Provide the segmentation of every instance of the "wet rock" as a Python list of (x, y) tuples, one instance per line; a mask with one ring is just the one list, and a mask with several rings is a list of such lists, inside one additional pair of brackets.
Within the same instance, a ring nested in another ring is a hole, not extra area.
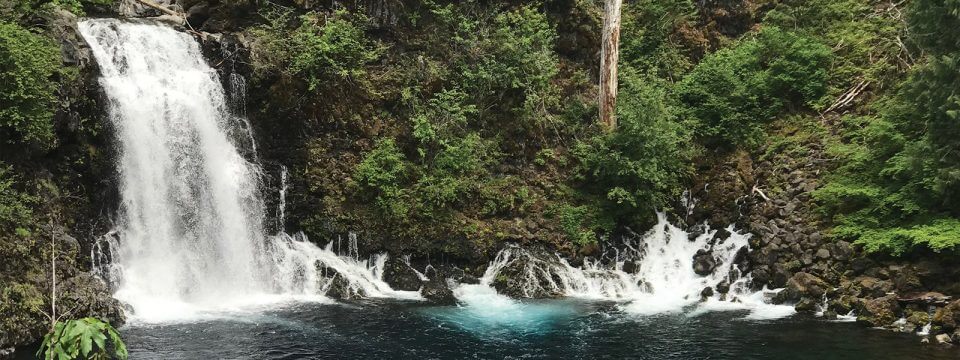
[(396, 290), (413, 291), (419, 290), (422, 285), (422, 281), (416, 271), (403, 261), (394, 257), (391, 257), (386, 261), (383, 276), (383, 280), (392, 288)]
[(633, 274), (637, 272), (639, 269), (639, 265), (636, 261), (625, 261), (622, 267), (622, 271), (623, 271), (629, 274)]
[(934, 315), (932, 320), (932, 324), (947, 332), (957, 329), (960, 324), (960, 300), (957, 300), (937, 310)]
[(930, 314), (925, 311), (913, 311), (907, 318), (907, 323), (911, 324), (913, 328), (920, 328), (924, 326), (930, 322), (931, 318)]
[(696, 274), (704, 276), (711, 274), (717, 265), (716, 259), (713, 256), (709, 251), (701, 249), (694, 255), (693, 260), (693, 269)]
[(836, 299), (828, 301), (828, 309), (835, 311), (840, 314), (848, 314), (852, 310), (859, 306), (862, 300), (850, 295), (842, 295)]
[(837, 312), (830, 310), (828, 310), (823, 313), (823, 318), (826, 320), (836, 320), (838, 317), (838, 313), (835, 313)]
[(799, 312), (812, 312), (818, 309), (817, 308), (818, 302), (811, 298), (805, 297), (798, 301), (795, 306), (795, 310)]
[(713, 296), (714, 294), (713, 288), (709, 287), (705, 287), (701, 292), (700, 295), (702, 299), (705, 299)]
[(939, 334), (935, 336), (935, 338), (936, 342), (940, 344), (948, 344), (952, 343), (952, 340), (949, 334)]
[(726, 281), (722, 281), (716, 285), (717, 291), (718, 293), (725, 294), (729, 292), (730, 288), (730, 287), (729, 283), (725, 280)]
[(457, 300), (453, 293), (450, 282), (446, 278), (439, 276), (432, 276), (428, 282), (424, 283), (421, 294), (424, 298), (433, 303), (443, 305), (451, 305), (456, 304)]
[(900, 310), (896, 295), (892, 294), (879, 298), (867, 300), (862, 302), (858, 310), (858, 315), (857, 322), (872, 327), (879, 327), (891, 324), (897, 319), (897, 314)]

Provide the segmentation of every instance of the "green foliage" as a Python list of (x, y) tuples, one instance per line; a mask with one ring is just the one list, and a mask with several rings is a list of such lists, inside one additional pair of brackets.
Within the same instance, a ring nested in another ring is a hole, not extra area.
[(378, 206), (390, 215), (397, 217), (405, 216), (407, 211), (404, 205), (402, 187), (407, 178), (409, 165), (405, 157), (400, 151), (393, 139), (386, 139), (379, 142), (374, 149), (367, 153), (363, 161), (359, 163), (354, 173), (354, 178), (363, 190), (374, 198)]
[(365, 65), (377, 60), (383, 52), (383, 47), (365, 35), (368, 19), (362, 15), (339, 11), (328, 18), (315, 13), (309, 13), (299, 17), (298, 26), (291, 30), (287, 28), (292, 16), (290, 11), (276, 7), (273, 12), (264, 12), (267, 23), (252, 30), (257, 39), (253, 51), (254, 65), (260, 72), (273, 71), (305, 78), (311, 91), (315, 89), (324, 82), (336, 80), (355, 81), (365, 75)]
[(567, 204), (562, 204), (550, 212), (559, 222), (560, 228), (572, 243), (583, 246), (596, 243), (598, 238), (598, 233), (605, 231), (610, 231), (613, 227), (613, 223), (602, 215), (594, 205), (586, 205), (574, 206)]
[(620, 218), (636, 213), (647, 214), (660, 207), (664, 206), (678, 194), (685, 176), (689, 173), (689, 160), (692, 154), (689, 133), (677, 117), (677, 109), (659, 83), (653, 79), (626, 72), (621, 77), (621, 93), (617, 111), (619, 126), (616, 131), (590, 139), (579, 144), (576, 153), (581, 163), (581, 170), (585, 178), (585, 185), (590, 191), (603, 197), (607, 208)]
[(128, 355), (126, 347), (116, 330), (110, 324), (88, 316), (87, 318), (57, 322), (54, 326), (53, 330), (44, 337), (37, 355), (39, 358), (42, 353), (43, 359), (57, 359), (61, 360), (80, 359), (127, 359)]
[(685, 54), (687, 50), (673, 39), (674, 34), (681, 25), (696, 19), (696, 8), (692, 0), (643, 0), (624, 3), (621, 33), (620, 58), (623, 64), (632, 68), (651, 73), (670, 79), (678, 78), (693, 66), (692, 60)]
[(960, 250), (960, 223), (957, 219), (960, 215), (960, 147), (960, 118), (960, 102), (952, 90), (960, 87), (960, 77), (955, 70), (960, 64), (960, 46), (931, 37), (926, 31), (956, 32), (956, 24), (960, 23), (960, 4), (953, 1), (918, 1), (910, 4), (910, 26), (918, 32), (918, 42), (930, 54), (912, 72), (895, 93), (880, 104), (878, 116), (851, 117), (845, 120), (843, 142), (832, 147), (830, 152), (842, 159), (842, 165), (834, 173), (828, 184), (815, 195), (836, 225), (834, 232), (837, 237), (852, 239), (864, 245), (867, 250), (901, 255), (920, 247), (935, 251)]
[(766, 27), (753, 38), (744, 40), (733, 47), (719, 50), (703, 59), (678, 85), (678, 95), (692, 118), (696, 120), (696, 135), (715, 148), (734, 145), (756, 146), (762, 139), (765, 125), (783, 110), (785, 105), (802, 106), (809, 105), (823, 96), (830, 56), (829, 48), (809, 38), (774, 27)]
[(902, 21), (896, 17), (898, 10), (887, 11), (884, 7), (876, 7), (872, 2), (860, 0), (787, 0), (778, 3), (774, 9), (765, 15), (764, 24), (775, 26), (813, 38), (831, 47), (834, 55), (829, 69), (826, 95), (814, 104), (814, 108), (821, 110), (830, 105), (845, 92), (861, 81), (866, 81), (876, 84), (875, 88), (883, 89), (898, 79), (897, 71), (898, 65), (909, 60), (897, 40), (902, 37)]
[(32, 206), (37, 202), (36, 198), (26, 193), (17, 190), (15, 187), (17, 179), (12, 172), (12, 168), (5, 166), (0, 161), (0, 229), (0, 235), (8, 230), (13, 230), (18, 235), (29, 235), (29, 230), (33, 225), (33, 215)]
[(52, 40), (41, 35), (35, 34), (26, 29), (15, 24), (0, 22), (0, 139), (9, 143), (34, 143), (48, 148), (55, 142), (52, 119), (57, 101), (56, 91), (58, 87), (55, 78), (61, 71), (60, 51)]

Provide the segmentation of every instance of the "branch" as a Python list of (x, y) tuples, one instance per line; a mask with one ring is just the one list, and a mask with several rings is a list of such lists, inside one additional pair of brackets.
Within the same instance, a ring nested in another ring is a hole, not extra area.
[(759, 189), (757, 185), (754, 185), (751, 192), (751, 196), (753, 194), (757, 194), (766, 201), (768, 201), (769, 203), (770, 200), (760, 188)]
[(175, 11), (153, 2), (149, 0), (135, 0), (146, 6), (153, 8), (169, 15), (182, 18), (183, 18), (185, 22), (185, 16), (181, 13)]

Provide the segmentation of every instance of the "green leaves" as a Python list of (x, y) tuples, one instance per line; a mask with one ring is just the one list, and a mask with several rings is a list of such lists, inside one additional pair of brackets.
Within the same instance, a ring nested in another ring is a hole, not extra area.
[(677, 91), (689, 114), (696, 122), (696, 134), (710, 147), (729, 148), (731, 144), (738, 146), (754, 146), (761, 141), (765, 125), (784, 110), (784, 105), (799, 107), (810, 106), (823, 95), (826, 89), (827, 71), (831, 55), (830, 49), (812, 39), (774, 27), (767, 27), (757, 33), (755, 38), (743, 40), (734, 47), (719, 50), (707, 56), (678, 84)]
[(56, 93), (58, 86), (54, 80), (61, 70), (60, 51), (52, 40), (41, 35), (35, 34), (16, 24), (0, 22), (0, 140), (8, 143), (35, 144), (45, 148), (51, 148), (56, 140), (53, 131), (53, 117), (57, 100)]
[(92, 317), (87, 318), (57, 322), (51, 332), (46, 335), (36, 356), (46, 359), (68, 360), (79, 359), (104, 359), (111, 358), (124, 360), (128, 358), (128, 352), (117, 331), (109, 324)]

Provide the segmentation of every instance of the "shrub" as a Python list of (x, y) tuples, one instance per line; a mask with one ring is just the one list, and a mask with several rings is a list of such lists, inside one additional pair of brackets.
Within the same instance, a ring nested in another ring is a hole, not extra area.
[(32, 32), (15, 24), (0, 22), (0, 139), (8, 143), (33, 143), (50, 148), (55, 140), (52, 119), (56, 107), (58, 86), (54, 79), (62, 71), (59, 50), (52, 40)]
[(664, 206), (678, 194), (682, 183), (689, 170), (688, 161), (692, 154), (689, 133), (677, 118), (677, 109), (661, 84), (650, 78), (627, 72), (621, 78), (621, 92), (617, 112), (620, 126), (614, 132), (604, 134), (580, 143), (575, 152), (580, 161), (580, 169), (585, 179), (585, 187), (604, 198), (608, 208), (621, 218), (637, 212), (649, 214), (651, 210)]
[(401, 199), (404, 195), (402, 190), (409, 173), (409, 164), (393, 139), (384, 139), (379, 142), (364, 158), (358, 165), (354, 173), (354, 178), (362, 192), (373, 198), (380, 209), (393, 216), (405, 216), (406, 210), (402, 205)]
[(338, 80), (355, 81), (365, 75), (365, 66), (379, 58), (383, 51), (382, 46), (365, 35), (368, 19), (362, 15), (339, 11), (328, 18), (312, 12), (299, 17), (296, 28), (292, 30), (288, 29), (293, 17), (291, 11), (280, 7), (276, 7), (263, 13), (266, 23), (251, 30), (256, 39), (253, 47), (252, 56), (255, 68), (261, 73), (276, 72), (304, 78), (312, 91), (324, 82)]
[(784, 105), (805, 106), (810, 105), (824, 95), (830, 56), (829, 48), (811, 39), (773, 27), (768, 27), (760, 31), (755, 38), (743, 40), (734, 47), (722, 49), (706, 57), (678, 85), (678, 94), (690, 115), (697, 123), (696, 134), (712, 147), (749, 146), (757, 145), (761, 141), (765, 125), (784, 109)]

